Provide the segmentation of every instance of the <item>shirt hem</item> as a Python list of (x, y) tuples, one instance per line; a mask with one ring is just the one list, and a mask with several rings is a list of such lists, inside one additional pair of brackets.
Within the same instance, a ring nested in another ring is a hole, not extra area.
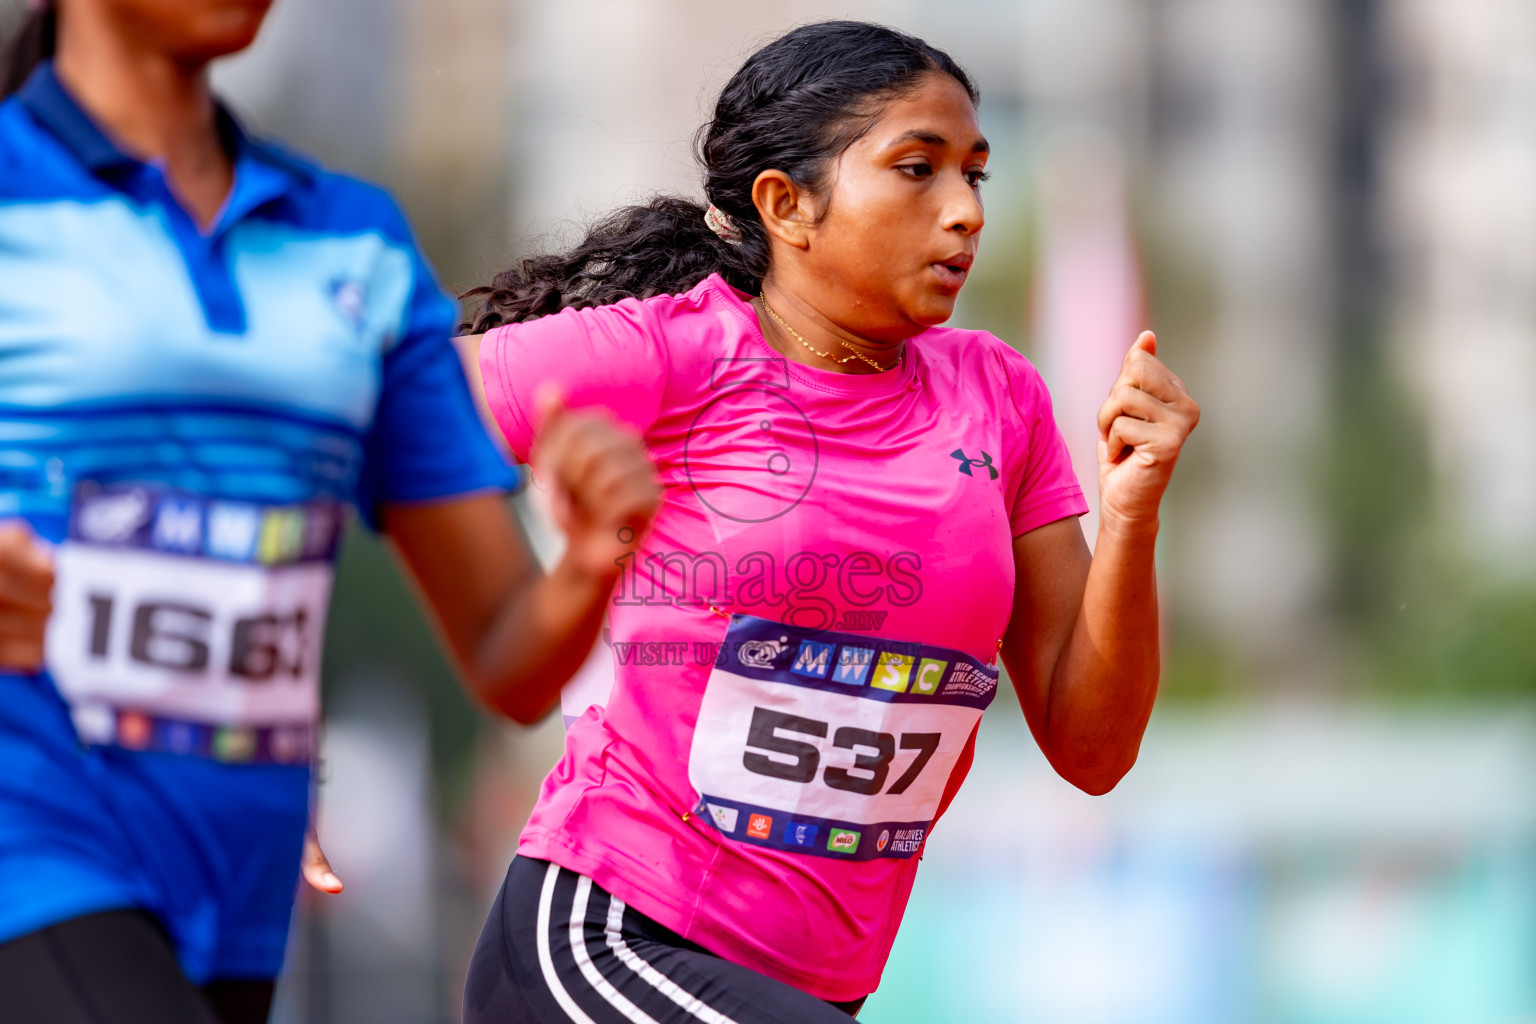
[(120, 910), (150, 910), (144, 902), (122, 893), (101, 892), (88, 896), (76, 896), (24, 914), (12, 915), (10, 919), (0, 923), (0, 945), (60, 924), (88, 915)]
[(636, 861), (608, 848), (596, 854), (570, 845), (559, 833), (528, 827), (519, 843), (517, 854), (550, 861), (587, 877), (643, 914), (720, 957), (820, 999), (843, 1002), (867, 997), (878, 987), (879, 975), (849, 983), (848, 988), (830, 988), (822, 976), (792, 968), (781, 961), (765, 961), (732, 948), (730, 932), (709, 927), (710, 922), (698, 920), (701, 898), (690, 904), (672, 902), (627, 874), (613, 862), (619, 859), (636, 868), (643, 875), (652, 875), (659, 886), (669, 882)]
[(249, 930), (244, 937), (245, 941), (231, 941), (227, 936), (210, 960), (204, 981), (233, 980), (253, 980), (268, 981), (275, 980), (281, 973), (286, 950), (289, 929), (285, 926), (281, 929), (266, 927)]

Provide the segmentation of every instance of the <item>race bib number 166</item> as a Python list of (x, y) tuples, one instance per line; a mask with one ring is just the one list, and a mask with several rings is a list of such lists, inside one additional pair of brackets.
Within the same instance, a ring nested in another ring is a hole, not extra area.
[(134, 487), (81, 492), (73, 508), (69, 539), (57, 549), (54, 608), (47, 635), (46, 662), (60, 692), (80, 713), (81, 709), (130, 707), (152, 715), (218, 726), (312, 723), (318, 714), (320, 654), (333, 574), (331, 560), (341, 519), (334, 503), (275, 507), (207, 500), (195, 495)]

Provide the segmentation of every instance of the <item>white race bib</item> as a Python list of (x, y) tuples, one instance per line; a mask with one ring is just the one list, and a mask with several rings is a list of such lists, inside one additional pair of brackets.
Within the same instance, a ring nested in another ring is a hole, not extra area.
[(853, 859), (911, 856), (921, 848), (952, 773), (997, 687), (998, 671), (956, 651), (844, 633), (803, 629), (739, 614), (733, 618), (704, 695), (690, 753), (690, 781), (700, 796), (699, 813), (730, 838), (787, 851)]
[[(210, 500), (184, 493), (133, 487), (81, 490), (72, 509), (69, 539), (57, 548), (54, 608), (47, 633), (46, 664), (87, 741), (109, 742), (120, 709), (127, 708), (151, 721), (165, 720), (207, 727), (310, 728), (318, 717), (320, 659), (333, 575), (332, 560), (341, 521), (339, 506), (330, 502), (278, 507)], [(130, 746), (150, 746), (148, 732)]]

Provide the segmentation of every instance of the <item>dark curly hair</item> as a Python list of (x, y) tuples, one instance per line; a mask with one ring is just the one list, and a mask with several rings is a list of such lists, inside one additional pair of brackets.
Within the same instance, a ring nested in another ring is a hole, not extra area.
[(769, 266), (769, 239), (752, 200), (752, 186), (762, 170), (779, 169), (812, 194), (823, 187), (830, 162), (876, 124), (882, 101), (914, 89), (925, 74), (942, 73), (959, 82), (975, 104), (980, 96), (968, 74), (947, 54), (915, 37), (884, 26), (854, 21), (829, 21), (796, 28), (753, 53), (721, 91), (712, 119), (695, 136), (696, 155), (705, 172), (705, 197), (734, 221), (742, 236), (740, 244), (727, 244), (705, 226), (705, 204), (679, 196), (659, 196), (645, 204), (625, 207), (599, 221), (573, 250), (527, 258), (462, 296), (479, 300), (459, 329), (474, 333), (560, 311), (686, 291), (714, 272), (741, 290), (755, 294)]

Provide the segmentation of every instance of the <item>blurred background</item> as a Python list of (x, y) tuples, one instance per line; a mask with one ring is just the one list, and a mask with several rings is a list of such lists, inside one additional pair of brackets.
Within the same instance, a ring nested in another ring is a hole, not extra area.
[[(933, 837), (885, 982), (860, 1018), (875, 1023), (975, 1020), (1069, 1024), (1532, 1024), (1536, 1011), (1536, 10), (1531, 0), (987, 0), (740, 3), (735, 0), (280, 0), (257, 47), (218, 69), (222, 90), (253, 127), (397, 191), (448, 287), (463, 291), (520, 255), (570, 239), (593, 215), (654, 190), (699, 191), (689, 143), (719, 87), (754, 46), (803, 21), (843, 15), (895, 24), (947, 49), (978, 78), (993, 156), (984, 247), (954, 324), (996, 332), (1042, 367), (1086, 485), (1092, 483), (1093, 414), (1136, 330), (1148, 325), (1205, 410), (1169, 497), (1160, 552), (1168, 637), (1164, 693), (1135, 771), (1107, 798), (1085, 797), (1049, 771), (1006, 693), (987, 715), (971, 780)], [(455, 1021), (467, 957), (540, 780), (561, 749), (559, 716), (533, 731), (497, 727), (457, 690), (386, 550), (358, 530), (347, 547), (329, 642), (323, 838), (347, 893), (302, 900), (276, 1018), (282, 1024)]]

